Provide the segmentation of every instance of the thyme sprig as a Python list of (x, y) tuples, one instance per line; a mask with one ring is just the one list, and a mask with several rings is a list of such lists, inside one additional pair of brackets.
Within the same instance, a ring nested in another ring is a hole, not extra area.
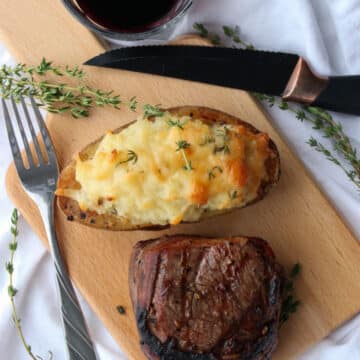
[(295, 298), (293, 294), (294, 290), (294, 285), (295, 281), (298, 277), (301, 271), (301, 265), (297, 262), (293, 267), (287, 280), (282, 290), (282, 303), (280, 315), (280, 326), (287, 321), (292, 314), (296, 312), (301, 304), (299, 300)]
[[(324, 138), (329, 139), (335, 152), (338, 156), (334, 155), (329, 149), (320, 142), (312, 137), (306, 142), (315, 150), (323, 154), (325, 158), (341, 168), (344, 173), (360, 193), (360, 160), (355, 147), (351, 142), (350, 138), (345, 133), (340, 123), (335, 121), (331, 115), (326, 110), (310, 106), (299, 106), (291, 105), (287, 102), (279, 98), (265, 94), (253, 93), (254, 96), (259, 100), (266, 103), (271, 107), (276, 105), (279, 109), (294, 112), (296, 118), (301, 121), (306, 121), (312, 124), (314, 130), (318, 130)], [(242, 40), (240, 36), (240, 30), (238, 26), (233, 27), (227, 26), (223, 26), (222, 30), (225, 37), (231, 41), (231, 45), (236, 48), (255, 49), (253, 45)], [(200, 36), (207, 38), (210, 40), (215, 36), (202, 24), (195, 23), (194, 28)], [(222, 40), (218, 43), (223, 45)]]
[(176, 127), (182, 130), (184, 129), (184, 123), (182, 123), (181, 124), (180, 119), (175, 120), (171, 119), (168, 119), (170, 120), (167, 120), (167, 124), (171, 127)]
[[(0, 70), (0, 97), (6, 98), (13, 97), (18, 101), (21, 96), (25, 97), (32, 96), (36, 99), (38, 105), (52, 113), (70, 113), (74, 118), (87, 117), (92, 107), (100, 107), (109, 106), (118, 109), (121, 103), (120, 96), (113, 93), (113, 91), (106, 91), (88, 86), (84, 84), (85, 72), (77, 66), (71, 67), (67, 66), (63, 67), (53, 65), (53, 63), (43, 58), (41, 62), (38, 66), (28, 66), (21, 63), (14, 66), (1, 65)], [(131, 110), (135, 111), (136, 107), (136, 99), (132, 98), (127, 104)]]
[(194, 28), (201, 37), (209, 39), (212, 44), (215, 45), (221, 45), (221, 39), (219, 35), (214, 33), (210, 33), (206, 27), (203, 24), (199, 23), (195, 23), (193, 26)]
[(323, 154), (325, 158), (341, 168), (351, 182), (354, 184), (358, 191), (360, 191), (360, 159), (355, 148), (352, 144), (349, 137), (345, 133), (340, 123), (336, 122), (328, 112), (317, 107), (307, 106), (295, 106), (273, 96), (255, 93), (252, 93), (256, 98), (266, 103), (271, 107), (276, 105), (282, 110), (287, 110), (293, 112), (298, 120), (309, 122), (312, 126), (314, 130), (318, 130), (324, 138), (328, 138), (331, 142), (333, 149), (340, 157), (335, 156), (327, 147), (313, 137), (306, 142), (318, 152)]
[(203, 24), (199, 23), (194, 23), (193, 26), (194, 30), (196, 31), (198, 35), (204, 38), (208, 38), (209, 34), (209, 32), (208, 30)]
[(135, 164), (138, 160), (138, 155), (132, 150), (128, 150), (127, 154), (127, 158), (124, 160), (119, 162), (117, 165), (133, 162), (131, 163)]
[(176, 142), (177, 146), (176, 152), (180, 151), (183, 157), (185, 164), (183, 167), (184, 169), (189, 171), (193, 169), (191, 161), (190, 162), (186, 154), (185, 149), (186, 149), (190, 147), (190, 143), (189, 143), (185, 140), (180, 140)]
[(157, 105), (154, 105), (146, 104), (143, 106), (144, 118), (146, 118), (150, 116), (160, 116), (158, 117), (164, 116), (165, 112)]
[[(10, 301), (12, 312), (12, 316), (17, 332), (24, 347), (27, 353), (31, 359), (36, 360), (43, 359), (39, 356), (34, 354), (31, 347), (26, 340), (23, 332), (21, 324), (21, 320), (18, 316), (15, 304), (15, 296), (17, 295), (18, 291), (14, 286), (13, 276), (14, 272), (14, 257), (18, 244), (18, 240), (17, 242), (19, 232), (18, 229), (18, 218), (19, 218), (17, 209), (14, 209), (11, 216), (11, 225), (10, 230), (12, 237), (12, 239), (9, 245), (10, 254), (10, 258), (5, 266), (9, 277), (8, 294)], [(51, 360), (53, 356), (49, 350), (49, 360)]]
[(254, 50), (254, 49), (253, 45), (247, 43), (240, 38), (240, 30), (239, 26), (232, 27), (228, 26), (223, 26), (223, 31), (224, 33), (233, 43), (238, 44), (245, 48), (246, 49), (250, 50)]
[(359, 170), (355, 171), (356, 170), (350, 170), (345, 167), (325, 146), (312, 137), (306, 142), (317, 151), (324, 154), (327, 159), (332, 162), (343, 170), (350, 180), (352, 182), (360, 189), (360, 185)]
[(185, 140), (180, 140), (176, 142), (177, 146), (178, 146), (176, 150), (177, 151), (178, 151), (189, 148), (190, 147), (190, 143), (189, 143)]
[(134, 96), (130, 99), (129, 103), (129, 107), (131, 111), (135, 112), (137, 108), (138, 103), (137, 100), (136, 96)]

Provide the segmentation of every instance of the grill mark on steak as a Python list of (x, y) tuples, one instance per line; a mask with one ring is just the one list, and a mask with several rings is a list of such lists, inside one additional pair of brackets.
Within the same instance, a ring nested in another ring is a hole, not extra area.
[(163, 343), (159, 341), (157, 337), (152, 334), (148, 328), (147, 323), (147, 311), (138, 308), (136, 311), (136, 318), (139, 332), (141, 336), (141, 344), (146, 355), (149, 359), (164, 360), (216, 360), (213, 354), (196, 354), (187, 352), (179, 351), (176, 347), (176, 343), (174, 339), (170, 339)]
[[(143, 350), (149, 359), (160, 360), (241, 360), (245, 359), (260, 360), (269, 358), (276, 347), (281, 303), (280, 292), (282, 277), (282, 267), (275, 262), (274, 254), (265, 241), (254, 238), (217, 239), (182, 236), (171, 236), (138, 244), (134, 251), (130, 268), (131, 295), (136, 314)], [(151, 295), (141, 294), (142, 290), (150, 291), (148, 280), (153, 279)], [(144, 260), (141, 264), (136, 261), (140, 258)]]
[[(149, 315), (149, 320), (147, 321), (151, 322), (155, 321), (155, 314), (152, 314), (153, 309), (151, 306), (151, 299), (153, 299), (156, 288), (156, 283), (158, 279), (158, 277), (154, 277), (153, 282), (151, 295), (149, 299), (150, 303), (149, 304), (150, 308)], [(156, 261), (156, 274), (158, 274), (161, 261), (161, 253), (160, 256), (157, 256)]]
[[(182, 275), (181, 284), (182, 294), (180, 304), (181, 302), (181, 312), (182, 316), (181, 317), (182, 319), (186, 319), (186, 311), (187, 291), (187, 287), (188, 267), (188, 258), (190, 254), (188, 253), (187, 249), (185, 249), (184, 254), (183, 271)], [(179, 327), (178, 332), (181, 332), (181, 328), (183, 324), (183, 322), (179, 323)]]

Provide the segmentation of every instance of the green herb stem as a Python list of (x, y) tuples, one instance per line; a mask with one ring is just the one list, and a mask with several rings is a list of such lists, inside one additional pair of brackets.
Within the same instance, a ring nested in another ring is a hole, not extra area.
[(348, 170), (331, 152), (329, 149), (328, 149), (322, 144), (312, 137), (306, 142), (318, 152), (324, 154), (327, 159), (332, 162), (336, 165), (340, 167), (347, 176), (348, 178), (358, 189), (360, 192), (360, 179), (358, 173), (352, 170)]
[(193, 170), (193, 168), (191, 162), (187, 157), (185, 150), (186, 149), (190, 147), (190, 144), (185, 140), (181, 140), (176, 142), (177, 146), (178, 146), (176, 150), (177, 152), (180, 151), (184, 160), (185, 164), (183, 168), (186, 170)]
[(312, 137), (306, 142), (318, 152), (321, 153), (330, 161), (341, 168), (348, 178), (360, 192), (360, 160), (357, 155), (356, 149), (353, 147), (349, 138), (344, 132), (341, 125), (335, 121), (329, 113), (322, 109), (316, 107), (304, 106), (297, 108), (282, 100), (268, 95), (253, 93), (253, 94), (258, 100), (265, 101), (270, 107), (277, 105), (280, 109), (290, 111), (295, 114), (297, 119), (301, 121), (306, 121), (312, 124), (314, 130), (319, 130), (322, 134), (324, 138), (328, 138), (331, 140), (334, 150), (344, 158), (351, 168), (350, 170), (328, 149), (318, 141)]
[[(13, 272), (9, 272), (9, 283), (8, 292), (10, 300), (12, 311), (12, 317), (17, 331), (21, 341), (24, 347), (29, 355), (32, 359), (37, 360), (35, 356), (32, 352), (30, 346), (25, 339), (17, 312), (14, 299), (15, 296), (17, 291), (13, 286)], [(10, 261), (9, 263), (13, 265), (14, 261), (14, 257), (15, 251), (11, 250)], [(12, 243), (10, 244), (16, 244), (16, 237), (17, 236), (13, 235)]]
[(192, 167), (191, 161), (189, 161), (185, 152), (182, 148), (181, 151), (181, 153), (183, 157), (185, 163), (184, 168), (186, 170), (190, 170), (194, 169)]
[[(9, 275), (8, 296), (9, 296), (12, 312), (12, 316), (17, 332), (24, 347), (30, 358), (34, 360), (38, 360), (40, 357), (34, 355), (32, 351), (30, 346), (25, 339), (17, 312), (14, 299), (17, 293), (17, 290), (14, 286), (13, 278), (14, 270), (14, 256), (18, 245), (17, 241), (18, 233), (18, 214), (17, 209), (14, 209), (12, 213), (11, 220), (11, 229), (12, 239), (9, 245), (10, 255), (9, 262), (6, 263), (6, 269)], [(52, 355), (50, 352), (50, 356)]]

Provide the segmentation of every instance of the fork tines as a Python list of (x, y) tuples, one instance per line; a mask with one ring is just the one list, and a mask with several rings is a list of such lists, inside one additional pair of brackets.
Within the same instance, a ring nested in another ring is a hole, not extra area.
[[(23, 97), (20, 95), (19, 100), (20, 104), (17, 103), (13, 97), (10, 98), (11, 106), (24, 147), (26, 156), (22, 158), (19, 145), (13, 123), (15, 122), (10, 115), (10, 107), (2, 97), (2, 107), (12, 153), (16, 167), (23, 170), (51, 163), (51, 162), (56, 163), (56, 160), (53, 147), (47, 130), (42, 116), (34, 99), (30, 96), (30, 100), (37, 126), (40, 131), (39, 138), (37, 137), (33, 121)], [(21, 117), (21, 112), (26, 120), (27, 127), (30, 133), (34, 151), (32, 152), (29, 140)]]

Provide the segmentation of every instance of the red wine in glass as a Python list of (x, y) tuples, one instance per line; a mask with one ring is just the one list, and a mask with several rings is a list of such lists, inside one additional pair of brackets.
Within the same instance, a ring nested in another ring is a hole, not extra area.
[(118, 0), (76, 0), (79, 7), (90, 20), (108, 30), (123, 32), (143, 32), (151, 29), (166, 22), (175, 10), (179, 0), (128, 0), (124, 1)]

